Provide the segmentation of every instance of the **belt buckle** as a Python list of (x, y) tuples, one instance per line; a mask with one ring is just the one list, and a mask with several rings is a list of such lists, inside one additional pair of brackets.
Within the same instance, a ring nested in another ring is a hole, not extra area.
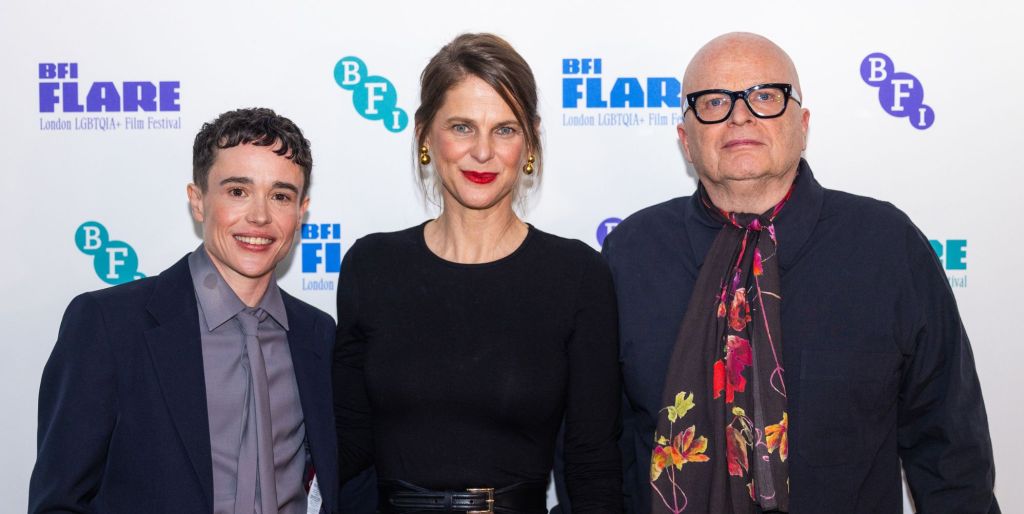
[(483, 493), (487, 495), (486, 503), (487, 505), (487, 510), (477, 511), (468, 511), (467, 514), (494, 514), (494, 488), (468, 488), (466, 491), (470, 493)]

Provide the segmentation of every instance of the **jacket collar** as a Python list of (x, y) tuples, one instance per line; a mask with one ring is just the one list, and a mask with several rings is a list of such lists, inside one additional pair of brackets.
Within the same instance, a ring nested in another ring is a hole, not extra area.
[[(776, 235), (778, 239), (780, 272), (784, 272), (795, 265), (819, 218), (824, 198), (824, 189), (816, 180), (808, 163), (801, 157), (792, 196), (775, 219)], [(722, 225), (712, 218), (700, 201), (698, 195), (694, 194), (688, 199), (684, 220), (695, 263), (699, 269)]]
[(180, 437), (208, 505), (212, 508), (213, 487), (212, 460), (198, 309), (187, 260), (185, 256), (157, 277), (157, 283), (146, 307), (158, 324), (144, 333), (161, 392), (174, 426)]

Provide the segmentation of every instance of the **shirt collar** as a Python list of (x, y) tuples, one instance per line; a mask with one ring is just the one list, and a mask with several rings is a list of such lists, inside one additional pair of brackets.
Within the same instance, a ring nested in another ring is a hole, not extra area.
[[(788, 270), (796, 263), (819, 218), (824, 198), (824, 189), (816, 180), (808, 163), (801, 157), (793, 193), (789, 200), (779, 213), (775, 220), (776, 234), (778, 239), (780, 271)], [(698, 195), (694, 194), (689, 199), (687, 212), (684, 220), (695, 260), (698, 268), (702, 265), (704, 258), (721, 228), (721, 223), (714, 220), (701, 203)]]
[(289, 330), (288, 320), (280, 288), (275, 280), (271, 280), (266, 291), (261, 300), (259, 307), (265, 311), (285, 330)]
[[(198, 248), (189, 255), (188, 263), (197, 299), (209, 330), (212, 331), (247, 308), (223, 278), (210, 259), (202, 243)], [(286, 313), (281, 292), (275, 280), (271, 280), (258, 306), (265, 311), (285, 330), (289, 329)]]

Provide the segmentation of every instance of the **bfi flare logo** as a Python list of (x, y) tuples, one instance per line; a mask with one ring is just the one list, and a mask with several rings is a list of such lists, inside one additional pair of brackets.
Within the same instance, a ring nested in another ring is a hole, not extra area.
[[(334, 277), (340, 272), (342, 256), (341, 245), (341, 229), (339, 223), (328, 224), (302, 224), (300, 233), (301, 237), (300, 252), (302, 277), (302, 290), (335, 291)], [(310, 274), (326, 274), (331, 278), (305, 278)]]
[(949, 285), (953, 288), (967, 288), (967, 255), (968, 241), (965, 239), (948, 239), (944, 240), (929, 240), (931, 246), (945, 269)]
[[(602, 58), (586, 57), (574, 57), (561, 59), (562, 85), (562, 126), (659, 126), (674, 125), (682, 121), (681, 102), (681, 82), (673, 76), (654, 76), (648, 77), (626, 76), (605, 76), (605, 63)], [(646, 112), (637, 112), (643, 108)]]
[(869, 55), (863, 59), (860, 68), (861, 78), (870, 86), (879, 88), (878, 97), (882, 108), (889, 114), (895, 117), (906, 117), (915, 129), (924, 130), (932, 126), (935, 120), (935, 114), (932, 108), (924, 103), (924, 90), (922, 84), (914, 75), (904, 72), (896, 72), (892, 59), (883, 53), (877, 52)]
[(599, 58), (564, 58), (562, 62), (563, 108), (570, 109), (580, 108), (581, 100), (586, 108), (657, 108), (661, 107), (676, 108), (681, 107), (681, 82), (672, 76), (664, 77), (646, 77), (642, 82), (640, 77), (623, 76), (611, 78), (611, 86), (607, 91), (603, 75), (603, 60)]
[[(180, 81), (125, 81), (118, 84), (112, 81), (101, 81), (79, 84), (79, 62), (60, 62), (58, 63), (38, 63), (39, 91), (39, 113), (55, 113), (58, 105), (63, 113), (128, 112), (168, 112), (180, 112)], [(83, 102), (81, 84), (88, 87)]]
[(405, 110), (397, 107), (397, 92), (390, 80), (381, 76), (369, 75), (366, 64), (357, 57), (347, 56), (337, 62), (334, 69), (334, 78), (339, 87), (352, 92), (352, 101), (357, 112), (366, 119), (373, 121), (381, 121), (384, 127), (391, 132), (398, 133), (405, 129), (408, 124), (409, 118)]
[(80, 62), (43, 62), (38, 64), (38, 98), (40, 130), (51, 131), (113, 131), (164, 130), (181, 128), (180, 105), (180, 81), (120, 81), (102, 80), (90, 82), (80, 80)]
[(79, 226), (75, 233), (75, 244), (81, 252), (93, 258), (93, 267), (98, 277), (106, 283), (113, 286), (146, 277), (138, 271), (139, 258), (135, 250), (128, 244), (122, 241), (110, 240), (108, 231), (101, 223), (94, 221), (87, 221)]

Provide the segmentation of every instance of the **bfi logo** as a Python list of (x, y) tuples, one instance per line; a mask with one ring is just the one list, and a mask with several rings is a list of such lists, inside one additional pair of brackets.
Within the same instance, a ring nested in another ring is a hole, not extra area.
[(961, 239), (950, 239), (945, 241), (937, 240), (929, 240), (932, 248), (942, 263), (945, 269), (951, 271), (961, 271), (967, 269), (967, 240)]
[(935, 118), (935, 113), (931, 107), (923, 103), (924, 93), (922, 84), (915, 76), (904, 72), (895, 72), (893, 61), (886, 55), (882, 53), (873, 53), (864, 58), (860, 67), (861, 77), (868, 85), (879, 88), (879, 101), (882, 107), (886, 112), (895, 117), (907, 117), (914, 128), (924, 131), (933, 125)]
[(681, 104), (681, 82), (673, 77), (648, 77), (643, 81), (636, 77), (616, 77), (606, 95), (602, 75), (603, 63), (601, 58), (564, 58), (562, 62), (563, 86), (563, 108), (572, 109), (579, 108), (582, 99), (585, 108), (659, 108), (664, 107), (679, 108)]
[(340, 239), (341, 235), (340, 224), (303, 224), (301, 228), (301, 261), (302, 273), (325, 273), (336, 274), (340, 272), (342, 255)]
[(339, 60), (334, 69), (334, 77), (336, 82), (340, 87), (353, 93), (352, 99), (356, 111), (367, 120), (381, 121), (385, 128), (395, 134), (405, 129), (408, 123), (408, 115), (404, 110), (397, 107), (397, 91), (391, 82), (384, 77), (368, 75), (368, 71), (364, 62), (359, 58), (348, 56)]
[(146, 277), (138, 271), (138, 255), (132, 247), (123, 241), (111, 241), (106, 228), (100, 223), (93, 221), (87, 221), (79, 226), (75, 233), (75, 244), (81, 252), (93, 257), (93, 267), (98, 277), (106, 283), (113, 285), (124, 283)]
[(596, 238), (599, 246), (602, 246), (606, 238), (618, 225), (622, 220), (616, 217), (612, 217), (606, 219), (599, 223), (596, 232)]
[(59, 104), (62, 112), (69, 113), (92, 112), (176, 112), (180, 111), (180, 81), (151, 82), (147, 81), (127, 81), (117, 84), (111, 81), (100, 81), (82, 85), (89, 87), (83, 101), (79, 85), (79, 63), (72, 62), (38, 63), (39, 95), (39, 113), (55, 113)]

